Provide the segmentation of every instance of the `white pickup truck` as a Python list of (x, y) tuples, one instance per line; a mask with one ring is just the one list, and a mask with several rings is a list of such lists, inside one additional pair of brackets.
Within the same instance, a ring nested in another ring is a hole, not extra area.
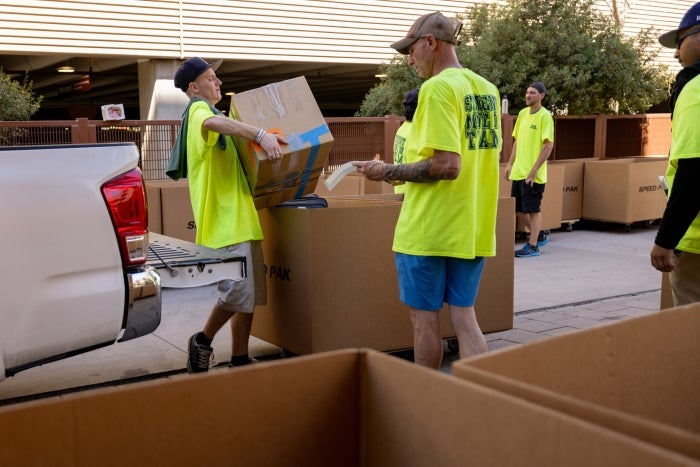
[(133, 143), (16, 147), (0, 148), (0, 249), (3, 258), (0, 279), (0, 380), (31, 367), (148, 334), (158, 327), (161, 317), (161, 283), (157, 270), (148, 264), (147, 201), (141, 172), (138, 168), (139, 153)]

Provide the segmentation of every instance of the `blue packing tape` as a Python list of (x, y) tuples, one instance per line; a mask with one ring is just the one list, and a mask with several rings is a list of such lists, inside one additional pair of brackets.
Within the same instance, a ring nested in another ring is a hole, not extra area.
[(301, 182), (294, 198), (298, 198), (303, 195), (307, 185), (318, 155), (321, 143), (320, 138), (324, 135), (331, 132), (326, 124), (323, 124), (304, 133), (298, 136), (301, 140), (301, 141), (310, 143), (311, 147), (311, 151), (308, 158), (302, 173)]

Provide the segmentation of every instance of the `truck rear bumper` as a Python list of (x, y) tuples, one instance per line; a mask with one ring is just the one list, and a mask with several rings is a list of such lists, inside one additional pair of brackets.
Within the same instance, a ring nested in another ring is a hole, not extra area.
[(137, 269), (127, 271), (126, 278), (128, 298), (124, 330), (118, 342), (130, 340), (153, 332), (161, 322), (161, 307), (162, 303), (160, 278), (155, 269), (149, 266), (144, 266)]

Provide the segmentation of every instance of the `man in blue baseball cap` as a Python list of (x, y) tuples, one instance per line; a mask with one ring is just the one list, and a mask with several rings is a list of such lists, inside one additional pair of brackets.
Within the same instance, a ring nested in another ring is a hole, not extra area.
[(666, 175), (669, 196), (666, 208), (650, 255), (652, 265), (659, 271), (668, 272), (675, 306), (700, 301), (700, 191), (697, 187), (697, 176), (700, 172), (700, 135), (696, 124), (700, 119), (700, 42), (700, 3), (696, 3), (686, 12), (677, 28), (660, 36), (659, 41), (663, 46), (676, 49), (674, 55), (684, 68), (678, 73), (670, 95), (669, 103), (672, 117), (672, 138)]

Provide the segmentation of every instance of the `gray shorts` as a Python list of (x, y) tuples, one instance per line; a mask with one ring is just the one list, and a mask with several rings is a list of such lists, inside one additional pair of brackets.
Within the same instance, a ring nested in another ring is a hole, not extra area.
[(265, 305), (267, 293), (262, 250), (260, 241), (251, 241), (228, 246), (220, 249), (237, 255), (246, 257), (247, 265), (247, 277), (239, 281), (223, 280), (219, 281), (217, 286), (219, 294), (218, 306), (225, 310), (239, 312), (252, 313), (256, 305)]

